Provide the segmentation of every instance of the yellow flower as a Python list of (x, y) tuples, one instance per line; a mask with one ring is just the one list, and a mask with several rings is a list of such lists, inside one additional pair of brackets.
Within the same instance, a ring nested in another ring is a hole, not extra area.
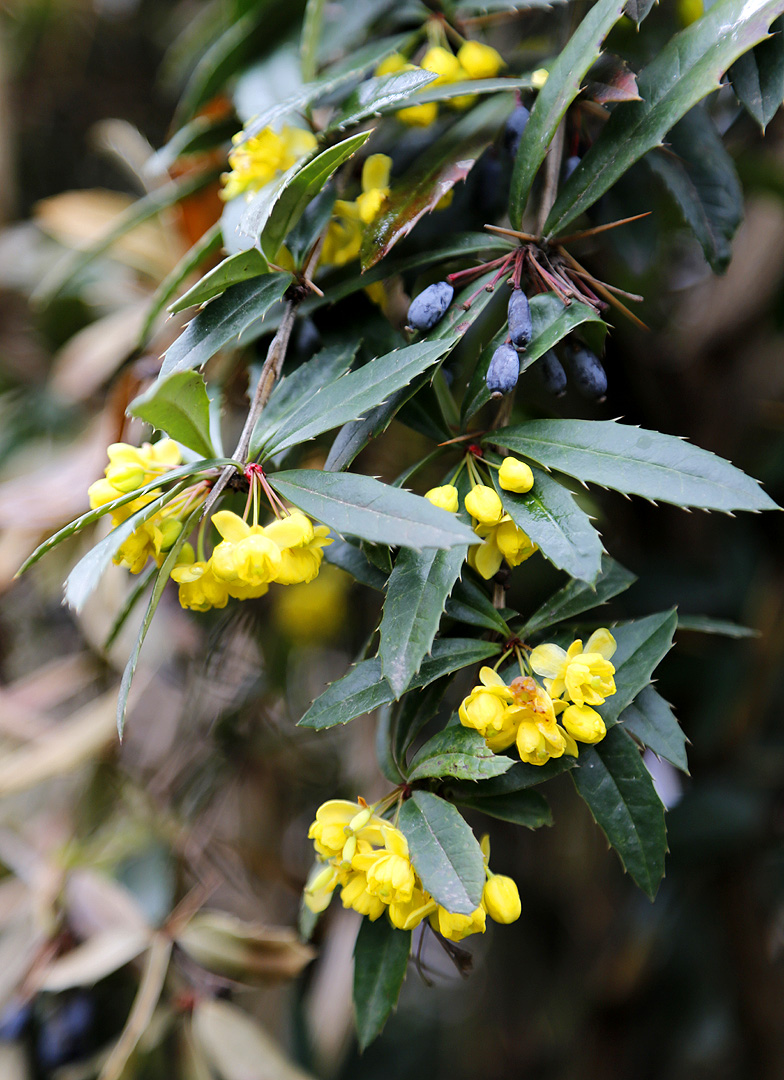
[(369, 156), (364, 163), (361, 178), (362, 193), (356, 200), (360, 219), (365, 224), (371, 224), (381, 211), (390, 191), (389, 182), (392, 159), (385, 154), (375, 154)]
[(297, 642), (327, 642), (333, 639), (345, 622), (347, 613), (346, 596), (350, 583), (349, 575), (335, 566), (325, 565), (321, 569), (317, 578), (308, 584), (297, 584), (278, 592), (275, 598), (275, 618), (288, 637)]
[(397, 929), (410, 930), (417, 926), (427, 917), (436, 910), (437, 905), (430, 895), (421, 888), (415, 887), (410, 900), (405, 903), (392, 902), (388, 910), (390, 920)]
[[(513, 693), (497, 673), (485, 665), (480, 671), (480, 685), (474, 687), (469, 695), (464, 699), (459, 708), (459, 716), (462, 726), (475, 729), (483, 738), (492, 739), (500, 735), (507, 726), (507, 719), (510, 704), (513, 700)], [(510, 745), (514, 738), (512, 733), (512, 739), (505, 745)]]
[(574, 641), (567, 651), (552, 643), (537, 646), (531, 653), (530, 662), (533, 669), (537, 674), (544, 676), (544, 684), (552, 698), (560, 697), (565, 693), (575, 705), (599, 705), (616, 692), (613, 676), (615, 669), (610, 660), (616, 649), (615, 640), (605, 627), (593, 632), (584, 649), (580, 639)]
[(385, 841), (383, 830), (385, 823), (373, 813), (369, 807), (345, 800), (334, 799), (326, 802), (320, 806), (308, 833), (308, 838), (314, 840), (314, 846), (318, 854), (326, 858), (342, 858), (345, 845), (349, 837), (355, 837), (360, 841), (382, 847)]
[(458, 492), (456, 487), (450, 484), (433, 488), (426, 492), (424, 497), (435, 506), (455, 514), (459, 508)]
[(511, 456), (506, 456), (500, 467), (498, 476), (500, 485), (504, 490), (520, 493), (526, 493), (532, 488), (534, 481), (532, 470), (527, 464)]
[(491, 47), (476, 41), (466, 41), (460, 48), (457, 54), (457, 60), (470, 79), (483, 79), (494, 78), (505, 65), (503, 59), (497, 51)]
[(340, 267), (358, 257), (361, 249), (362, 239), (362, 229), (359, 208), (356, 202), (336, 200), (333, 209), (333, 215), (328, 226), (319, 262), (325, 265)]
[(314, 527), (306, 516), (296, 511), (264, 527), (264, 536), (279, 547), (281, 559), (273, 579), (276, 583), (291, 585), (311, 582), (318, 575), (323, 557), (322, 548), (332, 543), (328, 527), (322, 525)]
[(493, 526), (500, 522), (504, 513), (500, 498), (494, 489), (486, 485), (478, 484), (467, 494), (464, 501), (466, 509), (481, 525)]
[[(397, 119), (408, 126), (428, 127), (437, 119), (438, 107), (436, 101), (416, 106), (410, 106), (395, 113)], [(400, 53), (393, 53), (382, 61), (375, 70), (375, 75), (380, 76), (409, 71), (417, 70), (416, 65), (411, 64)]]
[(588, 705), (571, 705), (566, 708), (561, 717), (561, 722), (568, 733), (576, 740), (590, 744), (596, 744), (606, 736), (606, 727), (601, 715)]
[[(231, 584), (231, 589), (247, 587), (254, 589), (274, 581), (283, 584), (294, 584), (311, 581), (317, 576), (323, 556), (322, 547), (331, 542), (326, 525), (315, 528), (306, 516), (296, 511), (266, 526), (250, 525), (232, 511), (219, 511), (211, 519), (224, 540), (214, 550), (211, 560), (215, 576)], [(248, 593), (241, 593), (239, 598), (247, 598)]]
[(268, 126), (256, 135), (243, 140), (245, 133), (239, 132), (232, 138), (236, 148), (229, 153), (230, 172), (222, 175), (224, 186), (220, 196), (227, 201), (245, 192), (250, 194), (258, 191), (272, 180), (281, 172), (285, 171), (316, 148), (318, 139), (310, 132), (297, 127), (284, 126), (279, 133)]
[(435, 46), (428, 49), (419, 66), (424, 70), (438, 74), (438, 78), (429, 83), (431, 87), (447, 83), (459, 81), (464, 74), (460, 61), (451, 51), (441, 46)]
[(540, 766), (545, 764), (552, 758), (557, 758), (566, 753), (577, 757), (577, 749), (573, 739), (558, 725), (545, 733), (539, 724), (525, 720), (519, 724), (516, 738), (517, 748), (522, 761), (533, 765)]
[(540, 68), (533, 72), (531, 78), (532, 85), (535, 89), (540, 90), (543, 88), (549, 76), (548, 70), (544, 68)]
[(226, 584), (215, 577), (210, 562), (198, 561), (192, 563), (178, 566), (172, 569), (170, 576), (179, 586), (179, 599), (181, 607), (202, 612), (214, 608), (225, 608), (229, 596)]
[(383, 827), (385, 847), (368, 853), (358, 853), (351, 860), (352, 869), (362, 871), (366, 876), (366, 888), (368, 893), (381, 899), (386, 904), (407, 904), (412, 898), (415, 885), (415, 875), (410, 861), (408, 845), (403, 833), (395, 827), (388, 825)]
[(449, 912), (439, 904), (435, 911), (429, 916), (431, 926), (445, 938), (452, 941), (459, 941), (474, 933), (484, 933), (486, 928), (486, 911), (481, 905), (470, 915), (457, 914)]
[(367, 880), (365, 874), (360, 872), (354, 872), (349, 875), (348, 881), (341, 890), (341, 900), (345, 908), (351, 908), (361, 914), (369, 917), (371, 921), (377, 920), (383, 913), (386, 908), (384, 901), (377, 896), (369, 892), (367, 888)]
[(518, 919), (521, 913), (521, 903), (518, 889), (516, 883), (509, 877), (502, 875), (492, 875), (485, 884), (482, 899), (482, 906), (494, 921), (503, 924), (510, 924)]
[(378, 77), (391, 74), (396, 74), (402, 71), (413, 69), (414, 65), (410, 65), (404, 56), (399, 53), (394, 52), (382, 60), (380, 64), (376, 67), (374, 74)]
[(306, 884), (303, 897), (305, 905), (311, 912), (318, 913), (324, 911), (331, 901), (334, 890), (340, 882), (340, 871), (331, 863), (325, 865), (316, 863), (313, 868)]
[(497, 525), (476, 524), (474, 531), (486, 541), (482, 544), (469, 549), (468, 562), (486, 580), (491, 579), (499, 569), (504, 558), (513, 567), (518, 565), (535, 553), (537, 547), (522, 529), (516, 526), (509, 515), (504, 515)]

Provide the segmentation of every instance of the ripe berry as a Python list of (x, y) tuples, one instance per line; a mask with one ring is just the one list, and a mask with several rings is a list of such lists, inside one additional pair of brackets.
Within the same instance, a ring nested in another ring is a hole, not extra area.
[(439, 322), (446, 312), (452, 300), (454, 293), (453, 287), (446, 280), (432, 284), (425, 289), (412, 301), (408, 311), (407, 321), (410, 328), (420, 331), (427, 331), (431, 329)]
[(524, 106), (518, 105), (506, 121), (503, 137), (504, 146), (508, 153), (514, 158), (519, 148), (521, 138), (530, 117), (530, 111)]
[(549, 349), (536, 364), (536, 369), (544, 386), (547, 391), (558, 397), (562, 396), (566, 393), (567, 381), (566, 373), (559, 359), (553, 351)]
[(516, 350), (506, 343), (496, 349), (492, 357), (486, 376), (486, 384), (491, 393), (503, 395), (509, 393), (516, 385), (519, 375), (520, 362)]
[(578, 347), (567, 351), (566, 359), (570, 376), (578, 393), (584, 398), (594, 401), (602, 401), (606, 395), (607, 387), (607, 376), (601, 363), (594, 353), (584, 347)]
[(512, 293), (508, 305), (508, 322), (512, 345), (519, 351), (524, 351), (532, 337), (532, 320), (529, 303), (525, 294), (520, 289), (515, 289)]

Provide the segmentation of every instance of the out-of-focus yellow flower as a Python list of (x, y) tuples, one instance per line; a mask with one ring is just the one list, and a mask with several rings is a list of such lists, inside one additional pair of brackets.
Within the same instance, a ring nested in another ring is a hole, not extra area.
[(532, 488), (534, 481), (532, 470), (528, 464), (508, 455), (503, 460), (499, 470), (499, 483), (503, 490), (519, 493), (526, 493)]
[(433, 46), (425, 53), (420, 65), (422, 69), (436, 74), (439, 77), (428, 85), (433, 86), (460, 81), (465, 75), (458, 58), (449, 50), (441, 46)]
[(245, 139), (242, 131), (233, 136), (234, 149), (229, 153), (230, 172), (223, 174), (222, 179), (224, 186), (220, 196), (227, 201), (245, 193), (255, 193), (302, 158), (316, 149), (318, 139), (310, 132), (298, 127), (284, 126), (279, 133), (267, 126), (255, 136)]
[(371, 224), (381, 211), (390, 191), (389, 183), (392, 160), (389, 156), (382, 154), (375, 154), (369, 156), (364, 162), (361, 179), (362, 191), (356, 201), (360, 219), (365, 224)]
[(430, 915), (430, 925), (445, 938), (452, 941), (461, 941), (466, 937), (475, 933), (484, 933), (486, 929), (486, 911), (480, 904), (471, 915), (458, 914), (449, 912), (439, 904), (435, 912)]
[(352, 201), (336, 200), (333, 209), (333, 215), (328, 225), (320, 258), (322, 265), (341, 267), (359, 256), (362, 243), (362, 226), (357, 203)]
[(531, 78), (532, 85), (535, 89), (540, 90), (543, 88), (549, 76), (548, 70), (544, 68), (541, 68), (534, 71)]
[(192, 563), (179, 566), (172, 569), (170, 576), (179, 586), (179, 601), (183, 608), (203, 612), (213, 608), (222, 608), (226, 606), (229, 596), (227, 585), (214, 576), (209, 561), (197, 561)]
[(469, 79), (487, 79), (496, 77), (501, 69), (506, 66), (504, 60), (496, 50), (491, 47), (476, 41), (465, 41), (458, 51), (456, 58)]
[(483, 891), (482, 904), (488, 914), (496, 922), (503, 924), (510, 924), (518, 919), (521, 913), (521, 903), (518, 888), (513, 879), (503, 875), (491, 875), (486, 883)]
[[(396, 112), (397, 119), (408, 126), (417, 127), (428, 127), (437, 119), (438, 107), (436, 101), (407, 107)], [(400, 53), (393, 53), (382, 61), (375, 70), (375, 75), (380, 76), (409, 71), (417, 70), (416, 65), (411, 64)]]
[(552, 643), (537, 646), (531, 653), (530, 662), (533, 669), (537, 674), (544, 676), (544, 684), (552, 698), (560, 697), (565, 693), (575, 705), (599, 705), (616, 692), (614, 677), (615, 669), (610, 660), (616, 649), (615, 640), (605, 627), (593, 632), (587, 643), (584, 651), (581, 639), (574, 640), (567, 651)]
[(452, 513), (457, 513), (459, 506), (458, 492), (456, 487), (450, 484), (445, 485), (433, 488), (426, 492), (424, 497), (435, 506)]
[(685, 28), (701, 18), (704, 13), (704, 0), (677, 0), (677, 15), (679, 23)]
[(297, 584), (278, 592), (275, 597), (275, 616), (278, 624), (293, 642), (320, 642), (332, 640), (344, 624), (347, 612), (346, 597), (350, 584), (350, 577), (336, 566), (324, 565), (315, 580), (307, 584)]

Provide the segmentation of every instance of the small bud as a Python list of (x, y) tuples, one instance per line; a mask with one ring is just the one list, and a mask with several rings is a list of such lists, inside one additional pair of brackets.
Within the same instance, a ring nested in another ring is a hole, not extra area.
[(499, 470), (499, 484), (505, 490), (523, 494), (527, 492), (533, 487), (534, 479), (532, 471), (528, 464), (508, 455), (503, 461)]
[(483, 892), (482, 903), (490, 917), (496, 922), (503, 924), (509, 924), (517, 920), (521, 913), (521, 903), (518, 889), (516, 883), (509, 877), (502, 875), (493, 875), (485, 884)]
[(432, 488), (423, 496), (435, 506), (452, 513), (456, 513), (459, 509), (458, 490), (452, 485), (449, 484), (438, 487)]
[(499, 53), (491, 47), (476, 41), (465, 41), (458, 51), (457, 58), (460, 64), (470, 79), (476, 79), (495, 78), (505, 64)]
[(365, 807), (352, 818), (347, 827), (348, 833), (351, 834), (356, 833), (366, 826), (372, 816), (372, 811), (369, 807)]
[(168, 551), (173, 545), (182, 531), (183, 525), (179, 518), (167, 517), (162, 522), (160, 526), (161, 536), (162, 534), (161, 547), (161, 551)]
[(520, 364), (517, 352), (510, 345), (504, 344), (496, 349), (492, 357), (486, 376), (486, 385), (492, 394), (506, 394), (513, 390), (517, 383), (519, 375)]
[(606, 727), (603, 719), (597, 711), (587, 705), (570, 705), (563, 714), (561, 722), (566, 731), (576, 740), (590, 744), (594, 744), (602, 740), (606, 734)]
[(446, 280), (430, 285), (419, 294), (410, 305), (407, 317), (408, 326), (419, 331), (427, 331), (433, 328), (444, 316), (452, 300), (454, 293), (453, 287)]
[(482, 524), (489, 525), (496, 525), (503, 516), (503, 508), (500, 498), (495, 490), (485, 485), (475, 485), (465, 498), (465, 506), (467, 511)]
[(536, 369), (546, 390), (559, 398), (566, 392), (567, 382), (566, 374), (562, 364), (554, 352), (550, 350), (536, 363)]
[(144, 482), (144, 470), (140, 465), (130, 462), (119, 462), (106, 468), (106, 478), (113, 487), (123, 493), (129, 493), (142, 486)]
[(512, 345), (519, 351), (523, 351), (530, 342), (532, 337), (532, 320), (528, 298), (521, 290), (516, 289), (512, 293), (508, 306), (508, 322)]
[(584, 398), (594, 401), (602, 401), (607, 393), (607, 378), (604, 368), (594, 353), (583, 347), (568, 351), (566, 358), (572, 380), (577, 391)]

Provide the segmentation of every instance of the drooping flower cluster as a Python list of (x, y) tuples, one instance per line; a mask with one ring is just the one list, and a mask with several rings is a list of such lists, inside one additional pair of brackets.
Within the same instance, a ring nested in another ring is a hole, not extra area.
[(221, 196), (226, 202), (244, 193), (253, 195), (302, 158), (316, 149), (317, 139), (311, 132), (298, 127), (284, 126), (278, 133), (272, 127), (266, 127), (256, 135), (246, 139), (241, 131), (233, 137), (234, 148), (229, 154), (230, 171), (222, 175), (223, 187)]
[[(449, 48), (439, 45), (430, 47), (420, 61), (419, 69), (435, 73), (438, 77), (427, 85), (431, 87), (443, 84), (495, 77), (505, 65), (503, 59), (495, 49), (476, 41), (465, 41), (455, 55)], [(438, 102), (429, 102), (418, 105), (413, 105), (398, 111), (396, 118), (408, 126), (427, 127), (435, 121), (438, 115)], [(381, 76), (416, 70), (418, 66), (409, 62), (400, 53), (393, 53), (382, 61), (375, 71), (376, 76)], [(448, 99), (447, 104), (456, 109), (464, 109), (470, 107), (476, 99), (476, 95), (468, 94)]]
[[(521, 907), (517, 888), (512, 879), (486, 871), (487, 879), (480, 904), (472, 914), (453, 913), (437, 903), (424, 888), (411, 862), (407, 840), (402, 832), (367, 805), (343, 800), (330, 800), (320, 807), (309, 830), (319, 860), (305, 889), (304, 902), (312, 912), (322, 912), (329, 904), (335, 890), (339, 887), (342, 903), (374, 921), (386, 913), (393, 927), (411, 931), (427, 917), (432, 927), (449, 940), (458, 941), (471, 934), (485, 932), (487, 915), (497, 922), (510, 923), (519, 918)], [(486, 837), (482, 844), (486, 865), (489, 860), (489, 845)]]
[(480, 670), (480, 682), (461, 703), (459, 715), (462, 724), (479, 732), (494, 752), (501, 752), (516, 743), (522, 761), (535, 765), (543, 765), (552, 758), (578, 754), (577, 742), (595, 744), (605, 737), (606, 729), (603, 719), (593, 706), (600, 705), (615, 692), (614, 667), (610, 661), (617, 645), (607, 629), (603, 628), (593, 633), (584, 648), (581, 640), (574, 641), (567, 652), (555, 644), (545, 644), (533, 649), (529, 659), (533, 672), (544, 677), (544, 688), (531, 676), (519, 676), (507, 685), (499, 675), (488, 666)]

